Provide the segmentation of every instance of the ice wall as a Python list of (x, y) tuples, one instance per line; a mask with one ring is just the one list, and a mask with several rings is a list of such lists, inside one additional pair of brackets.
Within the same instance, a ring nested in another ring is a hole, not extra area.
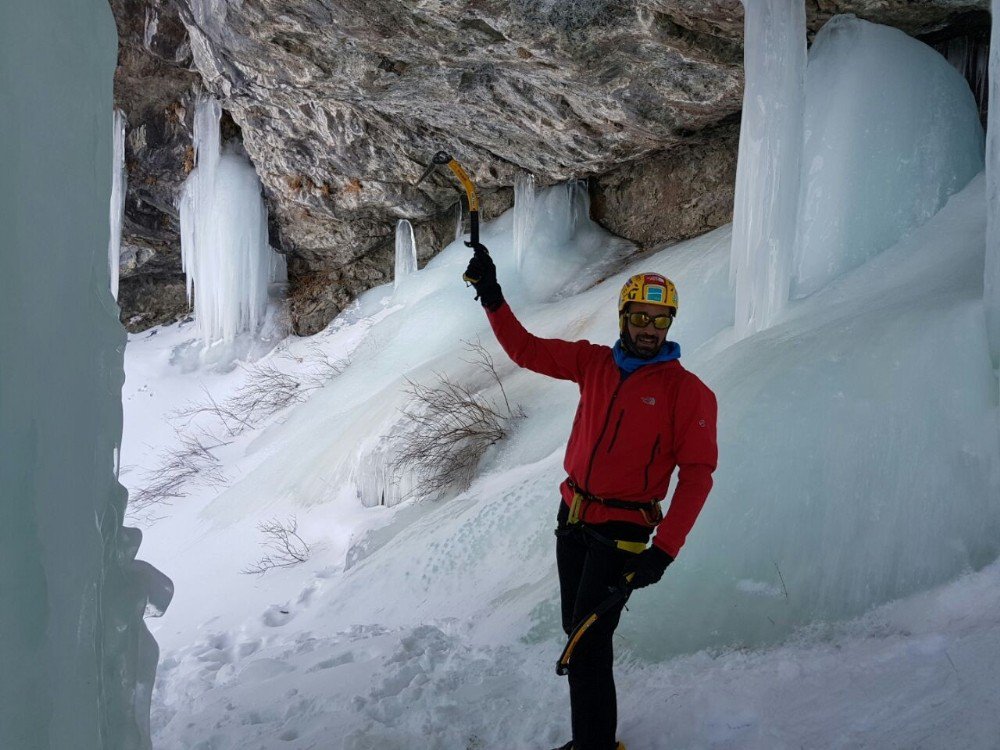
[(535, 179), (532, 174), (520, 173), (515, 177), (514, 194), (513, 240), (514, 246), (515, 266), (519, 272), (522, 268), (524, 258), (528, 247), (532, 242), (535, 222)]
[[(984, 285), (984, 297), (988, 336), (994, 368), (1000, 368), (1000, 106), (991, 106), (988, 111), (986, 155), (987, 209), (987, 234)], [(989, 65), (989, 102), (1000, 102), (1000, 0), (992, 0), (992, 17), (991, 40), (998, 40), (996, 44), (990, 44)]]
[(111, 8), (102, 0), (11, 0), (0, 4), (0, 99), (3, 103), (0, 190), (0, 424), (0, 747), (14, 749), (126, 750), (148, 747), (148, 707), (158, 648), (142, 622), (151, 596), (156, 610), (163, 610), (170, 596), (169, 581), (135, 558), (141, 534), (121, 526), (127, 496), (116, 478), (116, 456), (122, 428), (121, 397), (125, 336), (110, 289), (108, 262), (108, 209), (111, 192), (113, 77), (118, 51)]
[(736, 291), (735, 333), (740, 338), (770, 326), (787, 301), (796, 230), (803, 126), (803, 99), (806, 52), (805, 10), (803, 0), (754, 0), (745, 4), (745, 38), (744, 49), (745, 83), (736, 184), (730, 277)]
[(118, 296), (121, 238), (124, 215), (125, 198), (127, 187), (127, 175), (125, 167), (125, 122), (124, 113), (116, 108), (114, 113), (113, 126), (112, 187), (110, 202), (110, 236), (108, 246), (108, 259), (110, 278), (110, 287), (115, 300)]
[(202, 98), (197, 102), (194, 124), (194, 137), (197, 165), (185, 182), (179, 202), (183, 267), (186, 273), (189, 303), (193, 299), (196, 322), (203, 345), (232, 342), (239, 333), (258, 330), (264, 318), (272, 264), (272, 253), (268, 244), (267, 215), (261, 192), (261, 184), (251, 163), (243, 154), (220, 148), (220, 104), (212, 98)]
[(397, 222), (395, 234), (395, 253), (394, 286), (398, 287), (404, 278), (417, 271), (417, 251), (413, 228), (408, 220), (403, 219)]
[(811, 49), (806, 77), (805, 131), (801, 198), (792, 295), (798, 298), (812, 293), (836, 276), (864, 262), (931, 217), (955, 193), (983, 168), (983, 136), (975, 100), (965, 80), (940, 54), (898, 30), (865, 22), (852, 16), (836, 16), (819, 31)]

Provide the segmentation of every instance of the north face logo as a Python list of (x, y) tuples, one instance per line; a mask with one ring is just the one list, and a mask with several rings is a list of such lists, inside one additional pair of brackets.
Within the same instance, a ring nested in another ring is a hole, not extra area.
[(650, 405), (655, 405), (656, 401), (654, 397), (641, 397), (641, 401), (645, 404)]

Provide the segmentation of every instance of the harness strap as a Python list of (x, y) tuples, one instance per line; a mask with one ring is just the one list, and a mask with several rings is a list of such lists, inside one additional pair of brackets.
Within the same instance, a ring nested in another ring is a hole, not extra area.
[(568, 524), (578, 524), (586, 513), (586, 509), (592, 502), (608, 507), (633, 511), (641, 513), (644, 523), (651, 528), (657, 526), (663, 518), (659, 500), (644, 501), (629, 501), (598, 497), (580, 489), (571, 478), (567, 478), (567, 484), (574, 494), (569, 513)]

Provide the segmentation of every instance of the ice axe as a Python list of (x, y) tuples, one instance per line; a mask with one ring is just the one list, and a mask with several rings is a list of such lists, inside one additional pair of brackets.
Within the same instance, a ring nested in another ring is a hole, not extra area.
[(569, 673), (570, 663), (574, 652), (581, 639), (591, 626), (610, 611), (626, 603), (632, 591), (631, 583), (634, 577), (634, 572), (627, 573), (622, 582), (617, 586), (612, 588), (612, 593), (574, 627), (569, 635), (567, 643), (557, 663), (556, 669), (557, 675), (564, 676)]
[[(438, 151), (430, 164), (415, 184), (419, 184), (431, 174), (439, 166), (446, 166), (452, 171), (463, 187), (469, 204), (470, 224), (470, 241), (466, 242), (467, 246), (474, 247), (479, 244), (479, 206), (475, 186), (463, 168), (451, 155), (444, 151)], [(479, 279), (472, 279), (462, 275), (466, 282), (475, 283)]]

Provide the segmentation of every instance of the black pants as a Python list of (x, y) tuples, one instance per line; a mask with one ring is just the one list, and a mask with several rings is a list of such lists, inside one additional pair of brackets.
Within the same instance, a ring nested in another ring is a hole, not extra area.
[[(627, 564), (634, 555), (604, 542), (586, 530), (590, 530), (607, 540), (647, 541), (651, 532), (647, 527), (618, 522), (604, 524), (567, 526), (568, 508), (562, 503), (557, 518), (557, 562), (560, 585), (563, 629), (567, 634), (610, 594), (610, 588), (620, 584)], [(570, 692), (573, 742), (573, 750), (615, 750), (616, 744), (617, 704), (612, 668), (613, 656), (612, 636), (621, 616), (621, 607), (601, 617), (585, 634), (574, 652), (568, 675)]]

